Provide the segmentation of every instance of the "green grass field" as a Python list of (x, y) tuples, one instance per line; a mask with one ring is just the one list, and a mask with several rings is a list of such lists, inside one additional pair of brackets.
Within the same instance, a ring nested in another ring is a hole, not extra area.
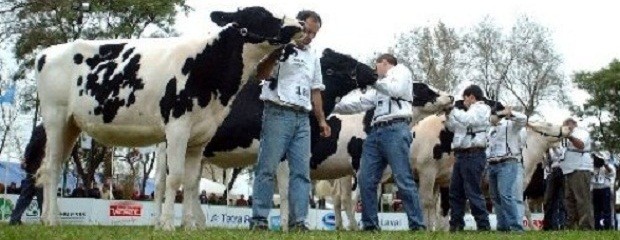
[(620, 232), (616, 231), (598, 232), (571, 231), (551, 232), (530, 231), (520, 235), (494, 232), (479, 233), (475, 232), (463, 232), (455, 234), (444, 232), (431, 233), (427, 232), (416, 233), (404, 232), (390, 232), (386, 231), (379, 233), (357, 232), (342, 232), (312, 231), (304, 233), (256, 232), (245, 230), (211, 229), (207, 230), (187, 232), (180, 229), (174, 232), (154, 231), (153, 228), (145, 227), (78, 226), (45, 227), (40, 225), (9, 226), (5, 224), (0, 224), (0, 239), (24, 239), (41, 240), (64, 239), (112, 239), (116, 240), (131, 239), (257, 239), (265, 240), (270, 239), (292, 239), (296, 240), (309, 239), (385, 239), (394, 240), (417, 239), (473, 239), (478, 240), (495, 239), (560, 239), (564, 240), (575, 239), (585, 240), (596, 239), (620, 239)]

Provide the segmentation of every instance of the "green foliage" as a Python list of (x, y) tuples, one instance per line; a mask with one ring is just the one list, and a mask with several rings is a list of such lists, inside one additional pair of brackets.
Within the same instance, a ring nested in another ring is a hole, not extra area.
[(616, 153), (620, 152), (620, 85), (620, 61), (614, 60), (606, 67), (594, 72), (580, 72), (575, 74), (574, 81), (578, 87), (586, 91), (591, 96), (581, 108), (574, 109), (575, 112), (582, 117), (592, 117), (597, 119), (597, 123), (591, 126), (594, 131), (591, 133), (594, 139), (598, 141), (602, 144), (602, 148)]

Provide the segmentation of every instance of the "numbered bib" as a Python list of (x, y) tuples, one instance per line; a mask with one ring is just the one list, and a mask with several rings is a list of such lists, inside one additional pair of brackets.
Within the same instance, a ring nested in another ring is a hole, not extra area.
[(385, 96), (382, 96), (378, 98), (375, 105), (376, 106), (375, 113), (375, 118), (389, 114), (391, 111), (391, 103), (390, 98)]
[(309, 102), (310, 96), (310, 90), (308, 87), (304, 86), (297, 86), (296, 89), (296, 95), (298, 100), (303, 103), (306, 104)]

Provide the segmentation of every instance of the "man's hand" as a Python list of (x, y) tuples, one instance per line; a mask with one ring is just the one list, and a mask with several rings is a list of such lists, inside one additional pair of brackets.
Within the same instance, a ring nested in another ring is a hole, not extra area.
[(324, 120), (320, 122), (319, 125), (321, 132), (321, 134), (320, 135), (325, 138), (330, 137), (331, 135), (331, 129), (330, 127), (325, 120)]

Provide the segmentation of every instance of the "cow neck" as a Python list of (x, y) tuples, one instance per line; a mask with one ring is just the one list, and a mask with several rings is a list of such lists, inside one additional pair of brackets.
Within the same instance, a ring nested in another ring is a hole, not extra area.
[(185, 89), (190, 98), (197, 98), (199, 106), (203, 108), (207, 106), (210, 100), (218, 97), (224, 107), (228, 105), (232, 98), (238, 91), (242, 82), (243, 66), (244, 68), (243, 55), (244, 45), (243, 38), (237, 30), (231, 27), (220, 32), (218, 38), (214, 39), (212, 43), (205, 46), (204, 50), (194, 58), (188, 58), (183, 69), (183, 74), (189, 74)]

